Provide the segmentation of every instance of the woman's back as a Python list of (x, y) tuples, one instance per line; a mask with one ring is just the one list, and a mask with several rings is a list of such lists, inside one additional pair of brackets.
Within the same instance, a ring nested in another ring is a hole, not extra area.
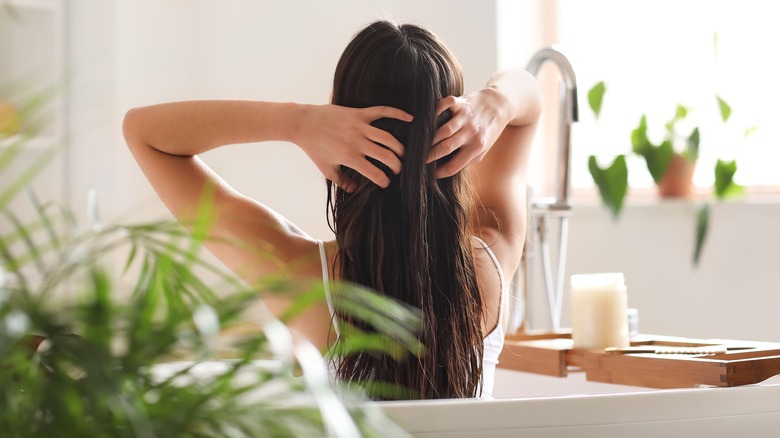
[[(211, 239), (207, 240), (208, 249), (251, 284), (280, 269), (307, 276), (321, 276), (318, 243), (269, 207), (238, 194), (195, 156), (200, 153), (226, 144), (283, 140), (299, 145), (328, 179), (330, 219), (337, 240), (325, 246), (328, 267), (333, 278), (358, 283), (420, 309), (423, 322), (419, 337), (426, 351), (401, 363), (386, 355), (362, 352), (339, 361), (338, 376), (349, 381), (376, 380), (409, 388), (420, 398), (475, 397), (486, 362), (484, 338), (497, 324), (502, 302), (501, 271), (508, 280), (519, 264), (525, 237), (525, 200), (524, 171), (539, 109), (538, 89), (533, 78), (521, 71), (499, 73), (481, 90), (463, 97), (461, 72), (453, 56), (434, 36), (420, 27), (379, 22), (368, 26), (353, 39), (341, 59), (334, 78), (333, 104), (320, 106), (258, 102), (218, 101), (182, 102), (130, 110), (124, 123), (126, 141), (157, 193), (182, 222), (190, 225), (206, 188), (213, 196)], [(346, 341), (329, 336), (330, 315), (327, 309), (315, 308), (292, 324), (321, 345)], [(288, 298), (264, 297), (270, 308), (282, 313)], [(360, 329), (371, 329), (345, 315), (339, 316)], [(225, 245), (225, 240), (240, 241), (242, 245)], [(475, 237), (487, 242), (488, 250)]]
[[(436, 130), (451, 118), (451, 111), (436, 111), (439, 103), (444, 97), (463, 94), (463, 77), (457, 60), (433, 34), (417, 26), (376, 22), (359, 32), (348, 45), (336, 67), (332, 99), (334, 104), (353, 107), (385, 105), (401, 109), (415, 117), (409, 122), (387, 119), (376, 120), (372, 125), (389, 133), (404, 146), (401, 172), (383, 168), (390, 184), (381, 188), (351, 169), (344, 169), (344, 175), (355, 187), (351, 192), (329, 182), (329, 201), (332, 229), (336, 235), (337, 247), (335, 271), (340, 279), (363, 285), (420, 310), (422, 323), (418, 337), (425, 349), (424, 354), (405, 358), (402, 364), (391, 354), (363, 351), (340, 358), (337, 371), (341, 379), (362, 381), (377, 380), (415, 391), (423, 398), (446, 398), (475, 396), (482, 371), (485, 310), (475, 267), (473, 219), (477, 209), (468, 174), (462, 173), (438, 179), (436, 170), (452, 159), (452, 155), (430, 160)], [(341, 319), (362, 331), (373, 331), (372, 327), (353, 316), (340, 314)]]
[[(498, 260), (488, 245), (478, 237), (474, 236), (474, 257), (476, 261), (477, 278), (482, 295), (482, 299), (485, 304), (486, 312), (482, 327), (482, 373), (478, 393), (481, 398), (492, 398), (495, 370), (498, 363), (498, 358), (503, 348), (506, 325), (505, 310), (508, 298), (507, 283), (504, 278), (503, 271)], [(326, 344), (331, 345), (339, 336), (339, 325), (336, 320), (335, 301), (332, 280), (336, 284), (340, 279), (334, 277), (330, 267), (334, 265), (334, 258), (328, 256), (336, 253), (335, 242), (326, 243), (318, 240), (318, 246), (325, 297), (327, 307), (320, 305), (318, 311), (323, 315), (326, 310), (327, 316), (331, 320), (333, 331), (336, 338)]]

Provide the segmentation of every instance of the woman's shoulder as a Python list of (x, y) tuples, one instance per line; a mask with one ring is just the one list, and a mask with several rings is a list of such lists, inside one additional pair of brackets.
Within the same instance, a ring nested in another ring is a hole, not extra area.
[[(517, 236), (511, 233), (503, 232), (500, 227), (482, 226), (475, 228), (474, 235), (484, 243), (488, 250), (495, 258), (505, 278), (511, 278), (519, 265), (522, 254), (525, 241), (525, 235)], [(475, 239), (475, 244), (482, 248), (482, 244)]]
[(330, 279), (337, 279), (339, 273), (338, 269), (335, 269), (335, 262), (337, 258), (338, 250), (338, 245), (336, 240), (322, 240), (316, 239), (317, 247), (318, 272), (325, 278), (326, 276)]

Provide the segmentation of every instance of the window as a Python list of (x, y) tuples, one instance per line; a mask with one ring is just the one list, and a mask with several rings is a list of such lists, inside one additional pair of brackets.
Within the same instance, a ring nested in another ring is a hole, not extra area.
[[(700, 155), (694, 179), (696, 186), (711, 186), (714, 180), (714, 165), (717, 159), (737, 159), (738, 169), (735, 179), (740, 184), (754, 186), (780, 186), (780, 150), (775, 130), (780, 114), (780, 87), (776, 86), (777, 43), (780, 39), (780, 27), (776, 23), (780, 8), (776, 2), (752, 0), (739, 1), (707, 0), (675, 1), (559, 0), (555, 9), (557, 20), (557, 42), (563, 47), (577, 74), (580, 102), (580, 123), (574, 126), (572, 152), (572, 185), (575, 189), (594, 187), (587, 169), (588, 155), (596, 155), (603, 166), (617, 155), (631, 151), (630, 135), (644, 113), (648, 119), (648, 133), (651, 140), (661, 141), (664, 123), (673, 116), (678, 103), (690, 108), (687, 125), (680, 125), (681, 133), (698, 126), (701, 132)], [(629, 155), (629, 175), (631, 187), (652, 187), (652, 180), (642, 159)], [(607, 84), (601, 116), (597, 122), (587, 104), (587, 91), (600, 80)], [(715, 95), (721, 96), (733, 110), (726, 124), (721, 119)], [(745, 138), (746, 129), (753, 132)]]

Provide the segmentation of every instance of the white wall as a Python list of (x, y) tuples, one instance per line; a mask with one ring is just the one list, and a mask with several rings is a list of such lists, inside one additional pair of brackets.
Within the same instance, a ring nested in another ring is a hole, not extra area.
[[(75, 186), (77, 192), (92, 184), (102, 187), (100, 200), (107, 216), (126, 219), (132, 211), (132, 218), (149, 218), (163, 214), (163, 209), (123, 145), (120, 133), (121, 116), (131, 107), (172, 100), (212, 98), (249, 99), (327, 103), (336, 62), (351, 36), (367, 23), (380, 18), (422, 24), (436, 32), (456, 53), (464, 67), (467, 90), (479, 88), (497, 67), (494, 2), (448, 1), (348, 1), (326, 2), (296, 1), (234, 1), (230, 2), (179, 0), (161, 2), (152, 0), (111, 2), (113, 7), (103, 6), (103, 26), (93, 25), (90, 31), (74, 25), (75, 39), (88, 46), (97, 46), (103, 41), (113, 41), (113, 102), (99, 104), (106, 115), (103, 149), (111, 149), (112, 156), (93, 161), (94, 145), (79, 148), (73, 166), (79, 180)], [(269, 205), (316, 237), (323, 238), (330, 236), (325, 220), (324, 180), (302, 152), (293, 145), (279, 143), (230, 147), (206, 154), (206, 161), (239, 190)], [(73, 198), (78, 202), (81, 196), (76, 192)], [(90, 14), (84, 7), (83, 17)]]
[[(331, 2), (298, 1), (114, 0), (71, 0), (71, 36), (73, 87), (71, 110), (70, 198), (79, 213), (88, 187), (97, 187), (104, 218), (123, 220), (165, 216), (165, 212), (123, 145), (120, 130), (122, 114), (132, 106), (177, 99), (230, 98), (327, 102), (335, 62), (352, 34), (369, 21), (385, 17), (429, 26), (450, 45), (463, 64), (469, 91), (479, 87), (498, 66), (524, 65), (534, 51), (547, 43), (541, 32), (547, 25), (541, 0), (515, 2), (510, 0), (480, 1), (347, 0)], [(774, 310), (780, 307), (780, 283), (774, 273), (780, 241), (780, 232), (773, 227), (780, 212), (779, 201), (762, 204), (741, 202), (714, 207), (711, 233), (699, 270), (689, 268), (693, 237), (693, 205), (685, 203), (629, 204), (619, 222), (613, 222), (600, 206), (576, 204), (572, 220), (567, 273), (606, 271), (625, 271), (630, 293), (630, 305), (640, 309), (641, 330), (658, 334), (778, 340), (780, 333)], [(270, 205), (316, 237), (327, 238), (323, 179), (301, 151), (288, 144), (262, 144), (228, 148), (208, 154), (207, 160), (241, 191)], [(508, 36), (499, 45), (496, 34)]]
[[(692, 267), (696, 204), (688, 201), (651, 201), (629, 204), (618, 221), (614, 221), (603, 207), (589, 203), (575, 204), (571, 221), (569, 250), (565, 278), (568, 292), (568, 278), (573, 273), (625, 272), (630, 306), (639, 309), (641, 332), (686, 337), (780, 341), (780, 318), (776, 315), (780, 305), (780, 278), (777, 273), (780, 232), (776, 227), (780, 215), (780, 199), (774, 198), (761, 201), (747, 200), (715, 204), (711, 209), (710, 228), (699, 267)], [(549, 326), (541, 286), (538, 279), (533, 293), (537, 327)], [(564, 301), (563, 326), (568, 324), (569, 304), (567, 296)]]
[(113, 17), (117, 2), (98, 0), (74, 0), (68, 2), (69, 55), (70, 87), (68, 99), (69, 141), (67, 156), (70, 180), (67, 185), (70, 192), (67, 197), (78, 216), (83, 219), (86, 215), (87, 190), (91, 188), (97, 190), (101, 211), (109, 218), (115, 216), (114, 212), (122, 208), (121, 196), (116, 196), (124, 184), (117, 171), (128, 164), (120, 159), (121, 143), (120, 120), (114, 110), (116, 84), (115, 47), (116, 38)]

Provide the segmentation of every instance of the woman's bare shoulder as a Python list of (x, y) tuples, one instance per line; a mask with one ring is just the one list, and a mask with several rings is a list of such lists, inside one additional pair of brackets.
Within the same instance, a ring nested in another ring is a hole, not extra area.
[(494, 217), (491, 216), (492, 219), (481, 222), (480, 225), (474, 227), (474, 235), (484, 241), (495, 256), (501, 267), (505, 278), (511, 278), (514, 274), (521, 260), (525, 242), (525, 231), (524, 227), (518, 230), (513, 227), (512, 229), (502, 228), (502, 224)]

